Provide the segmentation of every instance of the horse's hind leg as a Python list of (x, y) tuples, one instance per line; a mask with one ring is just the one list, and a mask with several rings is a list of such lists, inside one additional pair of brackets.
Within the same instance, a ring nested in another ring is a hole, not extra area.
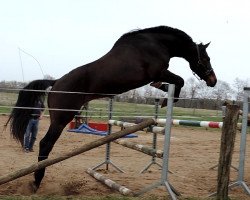
[[(61, 134), (62, 130), (64, 129), (65, 125), (55, 124), (57, 123), (52, 123), (50, 126), (48, 131), (44, 138), (40, 141), (40, 145), (38, 161), (41, 161), (47, 159), (49, 154), (51, 151), (55, 143)], [(32, 188), (35, 193), (37, 189), (38, 189), (43, 178), (45, 173), (45, 168), (42, 168), (42, 169), (35, 171), (34, 175), (35, 179), (34, 184), (32, 184)]]

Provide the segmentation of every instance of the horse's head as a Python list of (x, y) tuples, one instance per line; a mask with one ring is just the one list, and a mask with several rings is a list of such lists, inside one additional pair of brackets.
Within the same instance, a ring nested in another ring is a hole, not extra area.
[(206, 82), (207, 86), (213, 87), (216, 85), (217, 79), (210, 62), (210, 59), (206, 51), (206, 49), (209, 45), (210, 43), (203, 45), (202, 43), (198, 45), (196, 45), (194, 52), (196, 52), (192, 55), (194, 55), (190, 61), (190, 67), (194, 74), (195, 76), (196, 74), (198, 75), (200, 79), (204, 80)]

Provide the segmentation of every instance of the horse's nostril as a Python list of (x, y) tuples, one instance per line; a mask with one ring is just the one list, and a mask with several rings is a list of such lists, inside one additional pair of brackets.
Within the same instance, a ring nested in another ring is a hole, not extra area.
[(215, 75), (210, 75), (208, 78), (208, 80), (206, 82), (208, 86), (213, 87), (216, 85), (217, 81), (217, 79)]

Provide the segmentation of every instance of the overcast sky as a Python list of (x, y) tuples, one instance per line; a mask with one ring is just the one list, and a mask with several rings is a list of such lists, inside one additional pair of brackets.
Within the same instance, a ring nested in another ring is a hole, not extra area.
[[(35, 0), (0, 0), (0, 80), (8, 80), (27, 81), (44, 78), (42, 73), (58, 78), (76, 67), (94, 61), (108, 52), (118, 38), (123, 34), (134, 29), (165, 25), (180, 29), (192, 37), (195, 42), (212, 43), (207, 50), (218, 79), (231, 83), (235, 78), (248, 79), (250, 70), (249, 62), (250, 54), (250, 0), (244, 0), (130, 0)], [(187, 62), (183, 59), (175, 58), (170, 61), (170, 70), (186, 79), (193, 76)], [(23, 50), (34, 57), (29, 56), (18, 48)], [(36, 61), (40, 63), (42, 71)]]

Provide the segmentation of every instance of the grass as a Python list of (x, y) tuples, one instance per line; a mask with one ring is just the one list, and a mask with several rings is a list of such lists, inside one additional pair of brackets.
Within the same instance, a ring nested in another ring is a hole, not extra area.
[(12, 93), (0, 92), (0, 105), (11, 106), (15, 104), (17, 97), (18, 94), (16, 93)]
[(10, 113), (11, 111), (11, 109), (9, 108), (3, 107), (2, 108), (0, 104), (0, 113)]
[[(120, 102), (114, 102), (113, 107), (113, 118), (117, 118), (118, 119), (122, 117), (127, 118), (125, 117), (129, 117), (135, 116), (133, 117), (145, 116), (154, 117), (155, 113), (155, 106), (153, 105), (140, 104)], [(174, 107), (173, 112), (173, 118), (178, 119), (194, 120), (205, 121), (221, 121), (222, 119), (221, 115), (221, 111), (211, 110), (200, 109), (184, 108)], [(95, 100), (90, 102), (89, 108), (91, 112), (90, 111), (90, 116), (94, 116), (98, 119), (102, 118), (107, 119), (108, 107), (109, 102), (104, 100)], [(165, 118), (166, 116), (166, 108), (159, 108), (159, 111), (158, 118)]]

